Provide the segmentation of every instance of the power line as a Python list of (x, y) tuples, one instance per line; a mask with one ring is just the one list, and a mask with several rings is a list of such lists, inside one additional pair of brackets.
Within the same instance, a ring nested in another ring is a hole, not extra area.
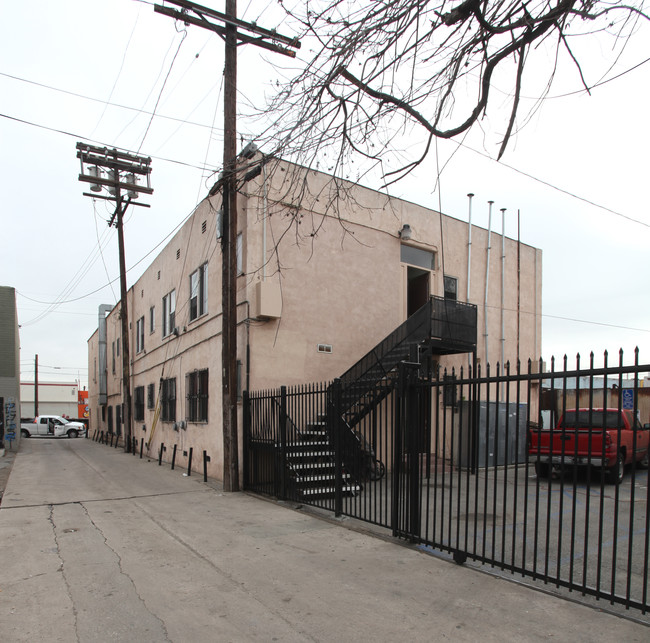
[[(150, 116), (155, 112), (118, 103), (114, 103), (109, 100), (100, 99), (83, 94), (59, 88), (49, 85), (2, 72), (0, 72), (0, 76), (3, 76), (18, 81), (78, 98), (102, 104), (108, 106), (135, 112), (139, 114)], [(170, 116), (162, 114), (156, 114), (157, 118), (176, 122), (206, 129), (210, 129), (210, 125), (177, 117)]]
[[(110, 144), (106, 143), (64, 130), (54, 128), (30, 121), (5, 114), (0, 113), (0, 117), (34, 127), (82, 140), (101, 146), (107, 147), (112, 149), (114, 148), (126, 152), (133, 152), (125, 148), (120, 148)], [(204, 171), (208, 170), (215, 172), (218, 168), (207, 166), (201, 166), (173, 159), (151, 155), (151, 158), (159, 161), (171, 163)]]

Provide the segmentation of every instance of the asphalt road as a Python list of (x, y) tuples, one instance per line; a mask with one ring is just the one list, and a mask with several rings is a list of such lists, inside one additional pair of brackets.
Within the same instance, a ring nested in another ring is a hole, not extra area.
[(648, 641), (650, 631), (647, 626), (438, 559), (404, 545), (346, 528), (346, 521), (338, 523), (241, 493), (227, 494), (195, 477), (87, 440), (23, 440), (0, 506), (0, 641), (107, 641), (374, 641), (523, 641), (561, 640), (582, 641)]

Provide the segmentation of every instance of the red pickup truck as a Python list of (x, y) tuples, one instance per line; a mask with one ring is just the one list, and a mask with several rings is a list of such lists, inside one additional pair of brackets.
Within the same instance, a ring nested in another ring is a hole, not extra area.
[(537, 475), (541, 477), (548, 477), (554, 464), (561, 467), (572, 466), (587, 466), (599, 468), (605, 473), (607, 482), (618, 485), (623, 479), (625, 466), (636, 461), (636, 468), (647, 468), (650, 436), (650, 425), (642, 426), (631, 411), (612, 408), (602, 409), (581, 408), (567, 411), (562, 415), (556, 427), (551, 429), (530, 428), (529, 461), (534, 463)]

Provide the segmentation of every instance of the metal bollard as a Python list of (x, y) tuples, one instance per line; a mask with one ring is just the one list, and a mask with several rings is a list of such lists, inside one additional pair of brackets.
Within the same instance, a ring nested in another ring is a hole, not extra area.
[(207, 455), (207, 451), (205, 449), (203, 452), (203, 478), (204, 482), (207, 482), (207, 463), (210, 462), (210, 456)]
[(188, 465), (187, 476), (191, 476), (191, 468), (193, 451), (193, 447), (190, 447), (189, 454)]
[(160, 449), (159, 452), (159, 456), (158, 463), (160, 467), (162, 463), (162, 459), (163, 451), (165, 449), (164, 444), (165, 443), (161, 443)]
[(175, 466), (175, 461), (177, 450), (177, 445), (175, 444), (173, 448), (173, 452), (171, 464), (171, 470), (174, 470)]
[(144, 458), (143, 457), (143, 450), (144, 438), (141, 438), (140, 447), (140, 459)]

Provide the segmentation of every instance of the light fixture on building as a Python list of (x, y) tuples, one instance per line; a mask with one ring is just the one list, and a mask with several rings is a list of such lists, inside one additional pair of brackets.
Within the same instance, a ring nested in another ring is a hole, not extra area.
[(412, 236), (412, 232), (411, 228), (409, 224), (404, 224), (398, 234), (401, 239), (406, 241), (410, 240)]

